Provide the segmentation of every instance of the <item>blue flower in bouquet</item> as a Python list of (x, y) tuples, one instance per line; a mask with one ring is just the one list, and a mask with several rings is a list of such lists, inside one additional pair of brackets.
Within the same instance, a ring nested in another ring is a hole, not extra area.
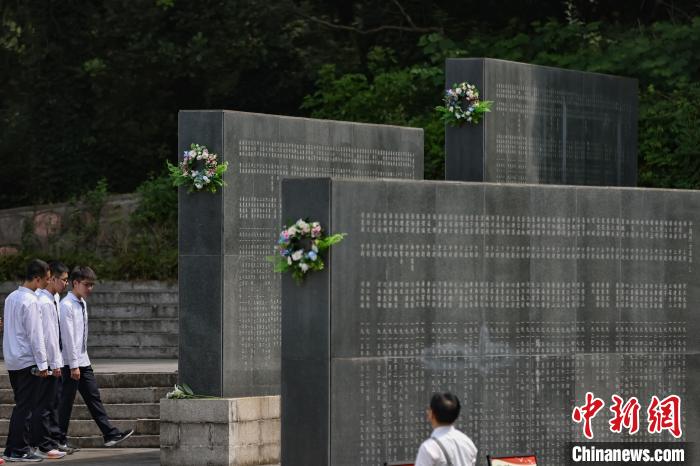
[(266, 258), (275, 264), (274, 268), (275, 272), (290, 272), (293, 278), (300, 284), (308, 272), (315, 271), (320, 271), (324, 269), (324, 260), (323, 253), (333, 245), (339, 243), (344, 238), (345, 234), (341, 233), (328, 236), (324, 235), (320, 223), (306, 219), (299, 219), (290, 226), (284, 226), (277, 241), (276, 248), (280, 254)]
[(474, 85), (465, 82), (453, 85), (452, 89), (446, 89), (443, 99), (444, 105), (435, 108), (440, 114), (443, 121), (452, 126), (460, 126), (466, 123), (476, 124), (480, 122), (485, 113), (489, 112), (493, 102), (480, 100), (478, 89)]
[(213, 193), (224, 186), (223, 174), (227, 169), (229, 163), (225, 162), (220, 164), (217, 161), (217, 155), (209, 152), (206, 146), (192, 143), (190, 149), (183, 152), (183, 160), (177, 165), (173, 165), (166, 161), (166, 164), (172, 181), (175, 186), (185, 185), (189, 192), (205, 190)]

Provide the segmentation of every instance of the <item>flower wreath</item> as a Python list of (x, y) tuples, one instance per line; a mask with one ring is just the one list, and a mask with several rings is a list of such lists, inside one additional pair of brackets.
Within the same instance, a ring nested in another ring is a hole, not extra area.
[(435, 108), (440, 114), (443, 121), (452, 126), (460, 126), (466, 123), (478, 124), (481, 120), (486, 112), (490, 112), (492, 101), (481, 101), (479, 98), (479, 91), (475, 86), (466, 82), (458, 84), (453, 84), (452, 89), (447, 89), (443, 97), (444, 105)]
[(300, 219), (289, 227), (284, 226), (277, 242), (278, 255), (267, 257), (274, 265), (274, 271), (279, 273), (290, 272), (297, 282), (301, 283), (309, 271), (318, 271), (323, 270), (324, 264), (322, 253), (333, 245), (342, 241), (346, 234), (342, 233), (325, 236), (319, 222), (310, 221), (306, 219)]
[(215, 194), (217, 187), (224, 187), (223, 174), (228, 169), (228, 161), (221, 164), (217, 163), (217, 154), (210, 153), (206, 146), (192, 143), (189, 150), (184, 151), (184, 156), (182, 161), (177, 165), (173, 165), (166, 161), (172, 182), (176, 186), (187, 185), (189, 192), (207, 190)]

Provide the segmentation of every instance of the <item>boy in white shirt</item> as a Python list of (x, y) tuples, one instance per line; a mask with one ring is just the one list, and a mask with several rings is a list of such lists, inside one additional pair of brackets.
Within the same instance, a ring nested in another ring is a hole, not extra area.
[(89, 266), (77, 266), (72, 270), (69, 278), (72, 288), (60, 304), (60, 326), (63, 348), (62, 390), (59, 408), (59, 424), (62, 436), (59, 448), (65, 449), (69, 424), (76, 392), (79, 391), (93, 419), (101, 430), (106, 447), (115, 446), (133, 434), (133, 428), (122, 432), (112, 424), (101, 401), (99, 390), (87, 351), (88, 327), (87, 305), (85, 300), (91, 293), (97, 277)]
[(23, 284), (6, 298), (4, 305), (3, 353), (15, 399), (15, 405), (11, 416), (6, 446), (3, 457), (7, 462), (41, 462), (42, 458), (33, 454), (29, 445), (25, 427), (27, 419), (32, 412), (40, 379), (48, 376), (48, 364), (41, 320), (41, 313), (35, 293), (36, 289), (45, 287), (49, 276), (49, 266), (43, 261), (35, 259), (28, 265)]
[(37, 289), (36, 291), (42, 315), (42, 324), (49, 367), (52, 372), (51, 376), (41, 380), (37, 395), (37, 404), (31, 418), (30, 436), (30, 443), (35, 449), (34, 453), (38, 456), (49, 459), (56, 459), (64, 457), (67, 452), (59, 451), (60, 430), (58, 424), (58, 396), (61, 382), (61, 370), (64, 364), (61, 352), (62, 348), (62, 342), (60, 333), (58, 304), (56, 296), (64, 291), (68, 281), (68, 268), (60, 262), (53, 261), (49, 263), (51, 275), (46, 287)]
[(478, 451), (470, 438), (452, 426), (459, 415), (461, 407), (458, 397), (447, 392), (445, 393), (436, 393), (431, 397), (430, 407), (427, 412), (427, 418), (434, 430), (430, 438), (421, 444), (414, 466), (475, 466)]

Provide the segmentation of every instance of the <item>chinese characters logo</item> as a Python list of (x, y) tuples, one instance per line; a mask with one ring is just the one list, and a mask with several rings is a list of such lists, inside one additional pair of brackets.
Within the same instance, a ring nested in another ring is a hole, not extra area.
[[(652, 397), (647, 409), (647, 430), (651, 435), (668, 431), (676, 438), (682, 437), (681, 420), (681, 398), (676, 395), (670, 395), (661, 400), (656, 395)], [(620, 433), (625, 429), (632, 436), (640, 430), (639, 415), (641, 408), (639, 401), (636, 397), (631, 397), (626, 401), (618, 395), (612, 395), (612, 404), (609, 409), (613, 415), (608, 423), (611, 432)], [(576, 423), (583, 424), (583, 433), (586, 438), (593, 439), (592, 420), (604, 407), (605, 403), (602, 399), (595, 397), (593, 393), (587, 391), (584, 406), (575, 406), (572, 413), (572, 420)]]

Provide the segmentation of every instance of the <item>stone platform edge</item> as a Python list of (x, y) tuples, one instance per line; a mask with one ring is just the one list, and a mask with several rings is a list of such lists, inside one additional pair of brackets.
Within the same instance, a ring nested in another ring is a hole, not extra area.
[(266, 396), (264, 397), (192, 399), (160, 399), (160, 427), (161, 465), (201, 464), (247, 466), (280, 464), (280, 396)]

